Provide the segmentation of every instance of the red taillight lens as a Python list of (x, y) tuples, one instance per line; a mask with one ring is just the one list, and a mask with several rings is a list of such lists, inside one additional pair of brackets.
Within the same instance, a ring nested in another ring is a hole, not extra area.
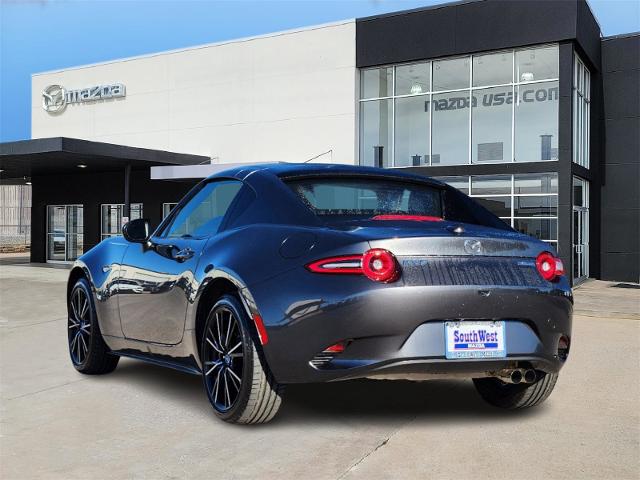
[(350, 255), (331, 257), (315, 261), (307, 265), (306, 268), (315, 273), (338, 274), (351, 274), (364, 275), (374, 281), (388, 283), (392, 282), (398, 279), (400, 275), (400, 268), (394, 255), (390, 252), (384, 249), (370, 249), (362, 255)]
[(548, 281), (554, 281), (565, 273), (564, 270), (564, 266), (562, 260), (554, 256), (549, 252), (541, 252), (536, 259), (536, 266), (538, 271), (543, 278)]
[(399, 270), (397, 262), (394, 255), (390, 252), (384, 249), (371, 249), (364, 253), (362, 260), (362, 270), (365, 275), (373, 281), (389, 283), (395, 281), (399, 276)]
[(361, 274), (362, 270), (361, 263), (362, 259), (362, 255), (348, 255), (322, 259), (311, 263), (306, 266), (310, 271), (317, 273), (346, 274)]

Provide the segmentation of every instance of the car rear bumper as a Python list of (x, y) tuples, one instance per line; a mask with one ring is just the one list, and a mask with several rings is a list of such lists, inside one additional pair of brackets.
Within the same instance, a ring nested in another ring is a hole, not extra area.
[[(570, 338), (573, 302), (570, 288), (566, 281), (539, 287), (409, 286), (402, 284), (376, 284), (363, 277), (333, 277), (309, 275), (309, 281), (296, 284), (289, 284), (286, 275), (251, 290), (265, 324), (269, 339), (264, 348), (266, 359), (277, 381), (284, 383), (319, 382), (366, 377), (405, 378), (440, 376), (480, 377), (511, 368), (533, 368), (546, 372), (558, 372), (564, 361), (558, 357), (558, 342), (563, 335)], [(447, 360), (445, 353), (445, 322), (451, 320), (501, 320), (505, 321), (506, 357), (499, 359)], [(348, 344), (343, 352), (335, 355), (322, 354), (323, 350), (342, 340)]]

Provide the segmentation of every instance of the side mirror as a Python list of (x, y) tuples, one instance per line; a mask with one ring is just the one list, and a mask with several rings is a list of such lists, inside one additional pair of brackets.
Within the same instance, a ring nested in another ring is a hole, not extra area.
[(148, 219), (134, 219), (125, 224), (122, 228), (122, 232), (125, 239), (130, 242), (137, 243), (146, 243), (150, 235), (150, 227)]

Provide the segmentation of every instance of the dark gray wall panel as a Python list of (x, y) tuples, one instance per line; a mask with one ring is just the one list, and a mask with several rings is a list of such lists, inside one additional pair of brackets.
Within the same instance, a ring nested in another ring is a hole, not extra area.
[[(605, 38), (602, 42), (602, 68), (603, 72), (610, 72), (622, 70), (640, 69), (640, 55), (637, 54), (640, 52), (640, 35), (636, 35), (630, 36), (625, 36)], [(624, 48), (620, 48), (620, 45), (624, 45)]]
[(629, 254), (607, 253), (602, 256), (602, 271), (601, 278), (605, 280), (619, 281), (636, 282), (640, 282), (640, 254)]
[(605, 148), (604, 181), (601, 192), (602, 229), (601, 234), (601, 262), (602, 278), (608, 280), (640, 281), (640, 68), (640, 35), (609, 38), (602, 41), (602, 60), (605, 72), (603, 78), (604, 118), (606, 144)]
[(582, 0), (550, 0), (546, 1), (526, 0), (485, 0), (479, 1), (463, 2), (359, 19), (356, 24), (356, 62), (358, 67), (363, 67), (433, 58), (483, 51), (526, 46), (535, 44), (577, 40), (588, 62), (596, 66), (600, 64), (599, 28), (587, 4)]
[(607, 165), (620, 164), (640, 164), (640, 117), (630, 117), (628, 118), (607, 119), (605, 122), (606, 134), (606, 151)]
[(640, 108), (640, 70), (635, 69), (633, 70), (622, 70), (613, 72), (603, 74), (605, 110), (605, 118), (638, 117), (638, 111)]
[(629, 249), (629, 237), (637, 237), (640, 232), (640, 208), (631, 208), (627, 209), (611, 209), (603, 210), (602, 221), (602, 228), (607, 233), (604, 237), (602, 243), (603, 250), (608, 253), (640, 253), (638, 250), (634, 251)]

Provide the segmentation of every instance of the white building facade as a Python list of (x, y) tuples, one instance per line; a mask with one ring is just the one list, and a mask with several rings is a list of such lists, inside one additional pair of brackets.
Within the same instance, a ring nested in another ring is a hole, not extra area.
[[(207, 156), (215, 163), (302, 162), (317, 156), (321, 162), (354, 163), (357, 151), (357, 103), (357, 71), (355, 63), (355, 20), (167, 52), (32, 75), (32, 138), (67, 137), (138, 147)], [(121, 85), (125, 95), (104, 99), (71, 103), (57, 114), (43, 109), (43, 91), (53, 85), (62, 86), (66, 92), (114, 84)]]

